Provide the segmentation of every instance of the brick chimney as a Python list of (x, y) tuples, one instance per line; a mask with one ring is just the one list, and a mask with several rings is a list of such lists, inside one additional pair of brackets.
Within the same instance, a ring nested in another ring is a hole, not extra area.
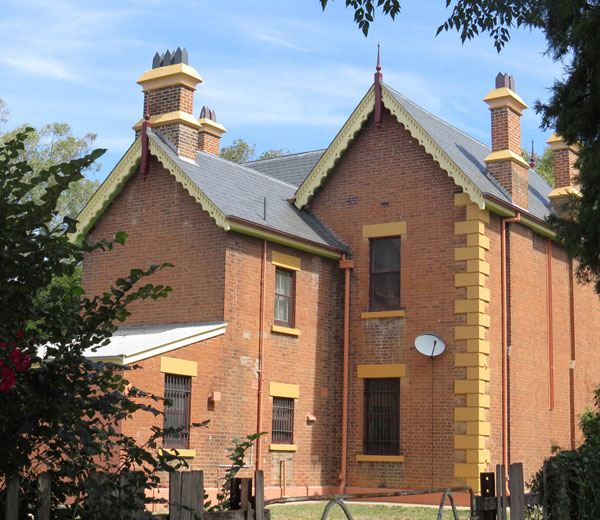
[(491, 123), (492, 151), (485, 160), (489, 172), (510, 194), (514, 204), (523, 208), (528, 209), (528, 174), (529, 166), (521, 154), (521, 134), (520, 119), (522, 111), (528, 107), (516, 93), (513, 76), (499, 73), (496, 79), (496, 88), (488, 93), (484, 100), (489, 106), (491, 113)]
[[(144, 110), (147, 104), (149, 110), (151, 127), (159, 131), (177, 150), (180, 156), (195, 160), (198, 146), (198, 132), (202, 125), (193, 115), (194, 92), (197, 84), (203, 81), (196, 70), (188, 65), (188, 57), (186, 49), (178, 49), (172, 53), (167, 51), (160, 56), (157, 52), (153, 60), (152, 69), (145, 72), (136, 83), (141, 84), (144, 95)], [(133, 128), (137, 133), (141, 130), (143, 119), (138, 122)]]
[(547, 141), (553, 151), (553, 162), (555, 183), (555, 187), (549, 195), (552, 205), (557, 211), (561, 211), (564, 204), (569, 196), (580, 196), (579, 189), (576, 179), (579, 172), (575, 165), (578, 155), (579, 149), (579, 145), (567, 145), (561, 137), (554, 133)]
[(204, 106), (201, 111), (199, 122), (202, 125), (198, 132), (198, 149), (205, 152), (211, 153), (219, 156), (220, 142), (221, 135), (227, 131), (223, 126), (216, 122), (216, 115), (214, 111), (205, 106)]

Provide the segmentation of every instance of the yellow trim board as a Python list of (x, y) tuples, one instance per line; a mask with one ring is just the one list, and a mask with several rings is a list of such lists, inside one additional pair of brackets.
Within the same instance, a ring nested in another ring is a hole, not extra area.
[(160, 357), (160, 372), (186, 376), (197, 377), (197, 362), (193, 361), (164, 357)]
[(290, 335), (298, 337), (301, 333), (299, 329), (280, 326), (272, 324), (271, 327), (271, 332)]
[(506, 149), (506, 150), (495, 151), (490, 153), (484, 160), (486, 164), (490, 163), (507, 161), (511, 161), (521, 166), (527, 170), (529, 170), (530, 166), (522, 157), (511, 150)]
[(393, 222), (367, 225), (363, 225), (363, 238), (370, 238), (389, 237), (406, 235), (407, 231), (407, 223), (403, 220), (398, 222)]
[(357, 365), (357, 378), (398, 378), (405, 377), (406, 373), (406, 364), (374, 364), (370, 365)]
[(373, 462), (404, 463), (404, 456), (388, 455), (374, 455), (356, 454), (356, 462)]
[(269, 450), (271, 451), (288, 452), (296, 452), (297, 450), (297, 445), (293, 444), (270, 444), (269, 446)]
[(559, 150), (568, 149), (575, 153), (579, 153), (580, 149), (581, 149), (580, 145), (576, 144), (572, 145), (567, 145), (562, 137), (560, 137), (557, 133), (553, 133), (547, 141), (553, 151), (557, 151)]
[(202, 118), (197, 121), (201, 126), (200, 133), (206, 133), (215, 137), (220, 138), (222, 134), (227, 132), (224, 126), (218, 123), (207, 118)]
[(361, 319), (368, 319), (391, 318), (405, 318), (405, 310), (394, 310), (392, 311), (373, 311), (365, 312), (361, 313)]
[(171, 448), (159, 448), (160, 452), (169, 454), (176, 455), (183, 458), (194, 458), (196, 455), (196, 450), (189, 449)]
[(272, 251), (272, 257), (271, 262), (272, 264), (286, 269), (298, 271), (301, 270), (301, 258), (289, 255), (275, 251)]
[(196, 70), (187, 64), (180, 63), (146, 71), (136, 82), (141, 85), (144, 92), (161, 88), (165, 88), (170, 86), (183, 85), (195, 91), (197, 84), (202, 82), (202, 79)]
[(506, 87), (502, 87), (493, 90), (488, 93), (483, 100), (485, 102), (489, 105), (490, 110), (498, 108), (506, 107), (510, 108), (520, 115), (524, 109), (528, 108), (522, 98), (512, 90)]
[(549, 198), (558, 198), (562, 197), (573, 196), (579, 198), (583, 197), (578, 189), (572, 186), (563, 186), (565, 187), (554, 188), (548, 195)]
[(273, 397), (295, 398), (295, 399), (299, 398), (299, 385), (282, 383), (274, 382), (270, 382), (269, 387), (269, 395)]
[[(171, 124), (180, 123), (196, 129), (201, 129), (202, 127), (198, 120), (190, 113), (182, 111), (174, 111), (172, 112), (164, 113), (151, 116), (149, 120), (151, 127), (158, 127)], [(137, 131), (141, 130), (145, 119), (140, 119), (132, 128)]]

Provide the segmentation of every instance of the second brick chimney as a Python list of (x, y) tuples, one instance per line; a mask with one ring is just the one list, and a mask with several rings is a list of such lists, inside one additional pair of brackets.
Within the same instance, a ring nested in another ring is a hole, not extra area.
[(579, 149), (579, 145), (567, 145), (563, 139), (555, 133), (547, 141), (553, 151), (553, 161), (555, 186), (549, 196), (553, 206), (557, 211), (561, 211), (564, 204), (567, 200), (569, 196), (579, 196), (579, 187), (577, 183), (577, 176), (579, 172), (575, 165), (578, 155)]
[(496, 88), (488, 93), (484, 100), (489, 106), (491, 113), (491, 125), (492, 151), (485, 160), (489, 172), (510, 194), (514, 204), (523, 208), (528, 209), (528, 174), (529, 166), (521, 154), (521, 132), (520, 119), (522, 111), (528, 107), (515, 92), (514, 79), (506, 74), (499, 74), (496, 78)]
[[(146, 71), (136, 82), (141, 85), (144, 93), (144, 110), (148, 108), (151, 128), (159, 131), (176, 149), (179, 155), (195, 161), (198, 149), (211, 152), (218, 155), (219, 151), (218, 138), (216, 145), (212, 143), (208, 150), (199, 136), (208, 130), (219, 136), (226, 131), (224, 127), (213, 121), (208, 121), (203, 117), (199, 120), (193, 116), (194, 102), (194, 93), (197, 84), (203, 81), (196, 70), (188, 64), (187, 50), (179, 48), (172, 53), (168, 51), (161, 55), (157, 53), (154, 57), (151, 70)], [(143, 119), (138, 122), (133, 128), (137, 132), (141, 131)]]

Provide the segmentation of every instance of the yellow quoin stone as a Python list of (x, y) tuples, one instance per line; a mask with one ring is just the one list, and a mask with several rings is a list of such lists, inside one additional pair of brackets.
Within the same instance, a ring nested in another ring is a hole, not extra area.
[(455, 406), (454, 419), (457, 426), (456, 431), (466, 432), (466, 435), (455, 435), (455, 449), (458, 453), (456, 459), (466, 462), (455, 463), (454, 476), (473, 488), (475, 492), (479, 491), (479, 473), (486, 470), (491, 460), (487, 444), (491, 429), (488, 417), (490, 402), (488, 383), (490, 379), (489, 360), (490, 348), (487, 333), (491, 323), (488, 307), (490, 299), (490, 291), (486, 286), (490, 271), (490, 266), (485, 257), (490, 245), (489, 238), (485, 236), (486, 226), (489, 222), (489, 212), (471, 201), (466, 193), (455, 194), (455, 207), (465, 207), (465, 220), (456, 222), (454, 227), (456, 236), (465, 236), (466, 242), (455, 248), (455, 259), (457, 266), (455, 277), (456, 298), (454, 308), (455, 315), (465, 315), (464, 324), (455, 326), (454, 337), (456, 343), (455, 366), (464, 370), (462, 377), (455, 380), (455, 394), (466, 400), (466, 406)]

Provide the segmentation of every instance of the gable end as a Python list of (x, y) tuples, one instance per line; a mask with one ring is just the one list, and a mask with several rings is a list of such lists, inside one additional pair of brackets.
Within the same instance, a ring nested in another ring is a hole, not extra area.
[(305, 206), (324, 181), (327, 176), (355, 136), (361, 129), (370, 114), (374, 109), (374, 87), (371, 87), (357, 107), (322, 156), (308, 176), (300, 186), (296, 192), (294, 202), (295, 206), (300, 209)]

